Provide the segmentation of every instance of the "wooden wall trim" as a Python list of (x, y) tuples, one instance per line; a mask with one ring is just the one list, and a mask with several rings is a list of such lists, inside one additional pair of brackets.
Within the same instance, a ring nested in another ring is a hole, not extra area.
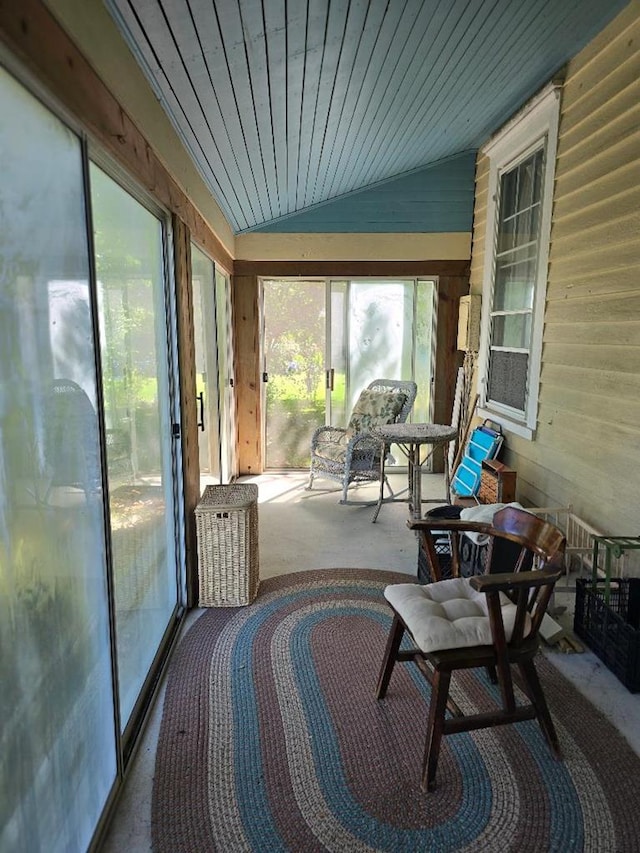
[(191, 283), (191, 241), (188, 227), (175, 215), (173, 219), (174, 259), (174, 271), (175, 275), (179, 374), (179, 387), (183, 480), (183, 501), (185, 528), (185, 558), (187, 577), (187, 606), (191, 608), (197, 604), (198, 596), (197, 540), (194, 510), (200, 498), (200, 470), (197, 417), (193, 303)]
[(261, 367), (260, 360), (260, 323), (258, 279), (255, 275), (239, 276), (234, 275), (232, 279), (234, 343), (235, 347), (235, 388), (237, 419), (237, 454), (238, 474), (243, 475), (254, 475), (263, 472), (264, 460), (262, 441)]
[(433, 259), (420, 261), (285, 261), (258, 261), (236, 260), (233, 267), (234, 275), (242, 276), (285, 277), (293, 276), (300, 277), (372, 277), (405, 276), (409, 277), (430, 276), (469, 276), (469, 260), (443, 260)]
[(205, 220), (162, 163), (146, 139), (50, 11), (38, 0), (23, 0), (19, 3), (0, 0), (0, 38), (87, 132), (101, 145), (170, 212), (178, 216), (188, 227), (194, 240), (222, 267), (230, 272), (233, 266), (232, 258)]
[(457, 350), (457, 334), (460, 297), (469, 293), (469, 276), (444, 276), (439, 279), (438, 286), (437, 331), (434, 400), (434, 422), (451, 424), (457, 371), (462, 362), (463, 354)]

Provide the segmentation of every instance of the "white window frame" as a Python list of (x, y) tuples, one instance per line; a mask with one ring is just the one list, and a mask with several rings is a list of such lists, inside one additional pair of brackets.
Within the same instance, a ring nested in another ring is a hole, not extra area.
[[(490, 160), (482, 308), (481, 334), (478, 369), (480, 399), (478, 413), (481, 417), (490, 419), (516, 434), (530, 440), (534, 438), (537, 418), (549, 251), (560, 104), (561, 86), (552, 82), (542, 91), (480, 150)], [(541, 145), (545, 146), (539, 242), (532, 321), (526, 396), (524, 413), (487, 400), (491, 326), (501, 177), (537, 150)]]

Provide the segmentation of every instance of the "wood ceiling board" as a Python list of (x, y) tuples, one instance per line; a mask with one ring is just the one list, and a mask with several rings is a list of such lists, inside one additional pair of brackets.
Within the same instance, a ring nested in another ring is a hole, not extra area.
[(320, 82), (325, 50), (325, 36), (328, 19), (328, 0), (310, 0), (308, 7), (308, 16), (306, 30), (306, 55), (305, 59), (298, 154), (298, 179), (295, 203), (295, 209), (302, 209), (306, 204), (312, 145), (317, 125)]
[[(429, 145), (429, 156), (436, 157), (450, 145), (446, 136), (455, 136), (463, 140), (466, 147), (477, 147), (482, 140), (469, 138), (469, 127), (475, 125), (481, 114), (487, 111), (482, 93), (489, 88), (488, 80), (492, 71), (499, 63), (498, 47), (511, 44), (518, 36), (518, 29), (510, 27), (505, 14), (496, 19), (485, 18), (474, 35), (474, 50), (469, 50), (467, 44), (463, 57), (448, 74), (446, 84), (441, 85), (428, 107), (425, 103), (414, 117), (407, 136), (408, 141), (403, 150), (399, 150), (396, 164), (398, 171), (405, 171), (424, 161), (426, 145)], [(519, 27), (525, 27), (532, 23), (538, 13), (533, 4), (525, 4)], [(424, 139), (417, 131), (421, 124), (434, 128), (426, 133)]]
[(385, 89), (376, 91), (376, 104), (369, 112), (369, 117), (358, 130), (354, 140), (354, 145), (360, 153), (359, 163), (349, 172), (349, 185), (353, 187), (362, 186), (372, 151), (377, 149), (384, 118), (388, 119), (392, 128), (395, 120), (393, 111), (399, 108), (398, 93), (408, 86), (420, 76), (422, 66), (427, 60), (430, 34), (435, 32), (438, 25), (438, 18), (431, 14), (427, 3), (419, 3), (420, 9), (404, 45), (397, 39), (396, 60), (390, 77)]
[(362, 118), (362, 111), (382, 83), (381, 70), (389, 52), (392, 41), (402, 15), (403, 9), (402, 4), (389, 4), (372, 20), (368, 20), (353, 66), (353, 72), (344, 105), (344, 115), (334, 139), (328, 162), (328, 180), (325, 185), (325, 194), (329, 197), (342, 194), (354, 187), (339, 180), (341, 162), (346, 153), (347, 161), (359, 159), (359, 151), (353, 144), (353, 136)]
[(287, 107), (286, 94), (287, 84), (286, 45), (286, 22), (284, 5), (272, 4), (263, 4), (268, 84), (270, 103), (270, 119), (272, 127), (272, 139), (276, 181), (273, 194), (277, 199), (278, 216), (284, 215), (287, 211), (286, 205), (287, 191)]
[[(448, 41), (437, 62), (433, 65), (424, 87), (426, 91), (421, 104), (414, 109), (412, 115), (407, 117), (403, 139), (394, 150), (393, 170), (398, 173), (410, 170), (424, 160), (424, 153), (427, 149), (429, 158), (438, 159), (446, 155), (450, 144), (449, 139), (454, 136), (453, 126), (457, 121), (459, 130), (456, 136), (463, 148), (472, 147), (474, 140), (469, 138), (470, 121), (461, 104), (464, 93), (470, 89), (474, 92), (474, 100), (481, 100), (484, 91), (481, 70), (492, 51), (495, 31), (503, 33), (504, 20), (496, 9), (499, 4), (495, 4), (490, 15), (486, 11), (486, 4), (481, 4), (481, 8), (468, 6), (466, 14), (449, 34)], [(387, 171), (388, 167), (384, 162), (378, 165), (382, 171)]]
[[(254, 178), (261, 189), (261, 198), (272, 216), (278, 216), (280, 209), (277, 187), (273, 127), (269, 70), (266, 47), (266, 36), (264, 14), (253, 15), (251, 3), (241, 2), (239, 7), (240, 13), (235, 23), (240, 25), (240, 38), (244, 33), (243, 46), (244, 56), (238, 66), (242, 71), (249, 94), (247, 104), (251, 112), (241, 120), (250, 130), (248, 145), (250, 152), (250, 159), (254, 164)], [(243, 103), (241, 92), (237, 90), (236, 94), (239, 104)]]
[(439, 233), (466, 232), (471, 230), (474, 200), (475, 152), (467, 152), (456, 157), (403, 177), (388, 181), (371, 188), (354, 192), (344, 197), (323, 203), (294, 215), (251, 230), (274, 233), (325, 233), (334, 231), (376, 233)]
[[(468, 3), (464, 0), (455, 0), (455, 3), (438, 5), (431, 36), (425, 39), (426, 54), (423, 62), (417, 63), (418, 72), (409, 85), (405, 85), (399, 93), (397, 110), (388, 113), (384, 118), (377, 133), (378, 141), (368, 158), (368, 166), (358, 181), (361, 186), (374, 181), (374, 176), (387, 177), (395, 172), (393, 160), (397, 158), (399, 146), (402, 140), (406, 140), (411, 118), (429, 96), (432, 89), (440, 78), (443, 66), (447, 63), (447, 51), (453, 37), (459, 27), (464, 28), (468, 26), (478, 12), (478, 7), (482, 5), (482, 0), (476, 0), (472, 3)], [(433, 160), (440, 159), (434, 155)]]
[(289, 18), (287, 26), (286, 70), (287, 136), (287, 189), (284, 207), (287, 213), (295, 210), (299, 181), (299, 159), (305, 61), (307, 25), (306, 4), (305, 0), (291, 0), (287, 7)]
[[(357, 157), (352, 157), (337, 170), (339, 185), (345, 187), (353, 187), (358, 185), (355, 176), (366, 166), (366, 147), (372, 144), (371, 133), (394, 100), (398, 87), (397, 80), (404, 79), (409, 69), (415, 63), (412, 54), (412, 39), (418, 45), (426, 30), (420, 28), (419, 18), (421, 13), (424, 20), (424, 27), (428, 26), (424, 3), (419, 0), (414, 0), (405, 6), (380, 68), (375, 86), (370, 86), (366, 103), (361, 115), (357, 117), (351, 143), (353, 150), (357, 152)], [(398, 50), (398, 45), (402, 45), (402, 49)]]
[(346, 6), (333, 3), (329, 7), (326, 25), (318, 91), (315, 95), (315, 108), (313, 128), (313, 138), (310, 146), (309, 165), (306, 171), (304, 206), (308, 206), (314, 203), (317, 193), (319, 174), (318, 165), (322, 157), (326, 138), (329, 115), (331, 107), (345, 31), (347, 10)]
[(105, 0), (199, 169), (237, 233), (406, 173), (478, 146), (625, 5), (624, 0), (530, 0), (526, 4), (504, 0), (281, 0)]
[[(519, 29), (517, 41), (509, 43), (492, 65), (492, 71), (485, 81), (485, 93), (483, 98), (472, 98), (469, 102), (469, 119), (477, 126), (476, 137), (470, 144), (481, 144), (510, 117), (558, 71), (567, 59), (566, 50), (563, 46), (571, 39), (571, 32), (577, 15), (595, 14), (602, 5), (599, 0), (590, 3), (586, 0), (567, 0), (560, 6), (551, 0), (546, 0), (539, 13), (523, 27)], [(529, 83), (518, 87), (513, 87), (513, 81), (520, 79)], [(504, 91), (513, 91), (510, 101), (505, 104)], [(534, 43), (529, 35), (532, 30), (540, 34)], [(554, 16), (549, 13), (549, 4), (555, 11)], [(481, 117), (484, 113), (486, 117), (482, 125)]]
[[(256, 203), (257, 190), (255, 181), (251, 181), (253, 174), (245, 146), (239, 146), (235, 140), (243, 137), (237, 115), (221, 106), (218, 95), (221, 88), (220, 81), (224, 79), (223, 74), (214, 72), (209, 66), (206, 53), (199, 54), (195, 53), (190, 61), (189, 75), (192, 86), (200, 92), (199, 105), (205, 117), (206, 128), (211, 136), (221, 171), (226, 176), (228, 184), (227, 196), (235, 200), (234, 207), (238, 209), (238, 220), (264, 215), (264, 208)], [(206, 137), (203, 129), (203, 135), (197, 137), (199, 147), (204, 149)], [(209, 150), (204, 153), (205, 160), (209, 161)], [(215, 77), (217, 84), (215, 88), (211, 83)], [(203, 36), (194, 37), (195, 42)]]
[[(119, 14), (136, 39), (137, 57), (143, 69), (148, 68), (152, 73), (151, 81), (161, 102), (178, 133), (191, 153), (195, 164), (208, 184), (215, 188), (214, 193), (228, 216), (233, 216), (231, 223), (236, 231), (248, 226), (248, 219), (241, 215), (242, 210), (252, 205), (244, 189), (242, 175), (235, 159), (228, 135), (218, 133), (214, 139), (211, 123), (207, 124), (189, 77), (164, 18), (158, 19), (150, 8), (156, 1), (151, 0), (134, 11), (126, 0), (115, 0)], [(180, 81), (186, 94), (180, 95), (173, 81)], [(219, 126), (223, 125), (222, 115), (219, 111)], [(163, 50), (161, 63), (158, 50)], [(205, 148), (207, 137), (210, 141)]]
[[(338, 50), (338, 56), (325, 125), (322, 132), (323, 140), (321, 149), (317, 162), (316, 174), (314, 178), (314, 189), (310, 204), (326, 198), (324, 191), (328, 176), (328, 166), (340, 122), (344, 114), (345, 102), (353, 73), (353, 64), (358, 55), (363, 36), (366, 40), (371, 37), (371, 21), (373, 16), (380, 13), (383, 0), (372, 0), (371, 4), (356, 3), (348, 7), (341, 44), (332, 46), (332, 50)], [(369, 21), (369, 29), (365, 29)]]
[[(173, 10), (170, 19), (173, 31), (180, 44), (183, 55), (188, 57), (188, 68), (194, 73), (199, 66), (197, 45), (201, 45), (205, 52), (206, 76), (199, 78), (210, 94), (210, 104), (216, 115), (215, 121), (221, 121), (219, 135), (228, 140), (228, 153), (242, 182), (242, 204), (247, 206), (245, 218), (266, 216), (271, 213), (258, 141), (253, 99), (249, 83), (243, 33), (237, 5), (224, 3), (215, 5), (201, 1), (191, 7), (186, 0), (174, 0), (168, 7)], [(184, 22), (192, 15), (199, 36), (191, 35)], [(180, 6), (183, 2), (187, 8), (186, 14)]]
[(251, 101), (254, 112), (263, 178), (265, 184), (271, 216), (280, 216), (280, 204), (275, 157), (273, 119), (272, 114), (269, 69), (267, 58), (265, 24), (264, 15), (251, 15), (252, 7), (247, 2), (240, 2), (240, 13), (243, 29), (247, 36), (244, 44), (251, 89)]

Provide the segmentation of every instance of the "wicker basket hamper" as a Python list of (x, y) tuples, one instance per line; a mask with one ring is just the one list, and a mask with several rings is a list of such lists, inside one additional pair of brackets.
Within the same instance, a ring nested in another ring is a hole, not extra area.
[(259, 582), (258, 526), (258, 487), (253, 484), (234, 484), (218, 486), (207, 486), (195, 510), (198, 550), (199, 586), (199, 606), (240, 606), (250, 604), (257, 594)]

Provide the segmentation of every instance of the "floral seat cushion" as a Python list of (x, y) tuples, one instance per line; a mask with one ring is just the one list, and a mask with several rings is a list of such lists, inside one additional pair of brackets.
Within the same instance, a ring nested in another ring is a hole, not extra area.
[(379, 391), (364, 389), (355, 403), (347, 429), (350, 435), (368, 431), (373, 427), (394, 423), (406, 401), (406, 396), (403, 392), (387, 391)]

